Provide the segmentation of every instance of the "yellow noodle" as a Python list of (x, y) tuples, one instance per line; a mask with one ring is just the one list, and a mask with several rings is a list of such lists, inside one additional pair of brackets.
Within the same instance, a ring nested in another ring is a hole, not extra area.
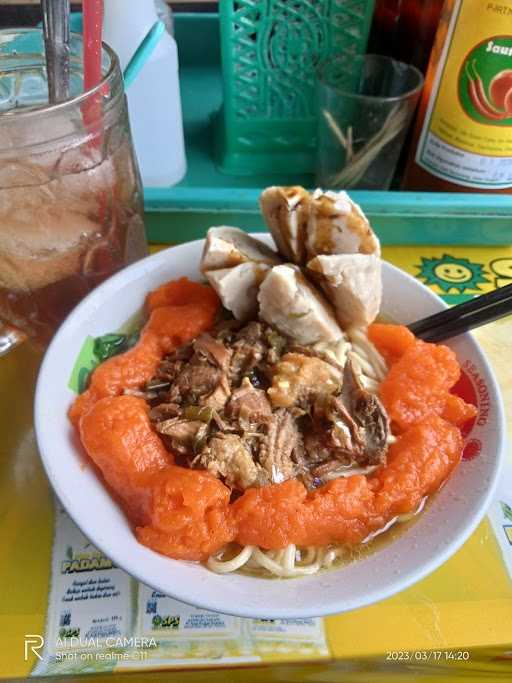
[[(293, 559), (293, 567), (291, 562), (287, 564), (282, 563), (278, 563), (267, 556), (264, 551), (256, 547), (253, 552), (254, 559), (260, 564), (260, 566), (270, 572), (271, 574), (285, 578), (288, 578), (318, 573), (320, 566), (317, 562), (307, 565), (295, 566), (295, 562)], [(291, 545), (286, 548), (287, 554), (290, 555), (292, 554), (287, 552), (292, 549), (295, 554), (295, 546)]]
[(223, 574), (224, 573), (229, 573), (238, 570), (248, 562), (252, 555), (254, 550), (254, 546), (247, 545), (234, 557), (232, 559), (224, 561), (213, 556), (210, 556), (207, 561), (208, 568), (217, 573)]

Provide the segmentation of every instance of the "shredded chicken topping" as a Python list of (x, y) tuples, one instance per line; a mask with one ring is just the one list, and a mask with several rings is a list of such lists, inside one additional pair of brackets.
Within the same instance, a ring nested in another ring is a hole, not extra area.
[(265, 322), (253, 321), (247, 324), (231, 319), (222, 322), (208, 334), (203, 334), (164, 359), (155, 375), (142, 392), (151, 406), (150, 415), (156, 429), (180, 464), (208, 470), (236, 491), (298, 477), (311, 489), (336, 476), (341, 476), (352, 468), (375, 467), (385, 460), (389, 427), (388, 418), (378, 398), (363, 387), (356, 367), (347, 359), (343, 365), (318, 348), (298, 344)]

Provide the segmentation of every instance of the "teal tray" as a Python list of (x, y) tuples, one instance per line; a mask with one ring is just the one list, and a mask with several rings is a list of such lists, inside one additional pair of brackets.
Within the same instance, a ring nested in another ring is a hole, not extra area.
[[(223, 174), (214, 164), (214, 118), (222, 103), (222, 82), (220, 56), (219, 20), (217, 14), (175, 13), (175, 35), (179, 48), (181, 92), (188, 165), (187, 175), (181, 183), (171, 188), (145, 188), (146, 225), (150, 242), (175, 243), (202, 237), (211, 225), (234, 225), (250, 231), (261, 231), (265, 229), (258, 211), (258, 196), (263, 187), (273, 184), (300, 184), (311, 188), (314, 183), (313, 176), (304, 174), (237, 176)], [(353, 191), (351, 195), (364, 209), (384, 244), (512, 244), (512, 195), (387, 192)]]

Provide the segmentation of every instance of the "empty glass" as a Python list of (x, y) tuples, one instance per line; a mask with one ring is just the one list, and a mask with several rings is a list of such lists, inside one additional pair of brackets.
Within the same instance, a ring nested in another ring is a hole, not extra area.
[(317, 185), (326, 188), (352, 188), (384, 190), (389, 188), (407, 131), (416, 107), (423, 84), (423, 77), (420, 71), (414, 67), (380, 55), (368, 55), (354, 59), (360, 62), (360, 80), (353, 89), (348, 89), (343, 83), (345, 73), (342, 61), (334, 59), (318, 68), (318, 104)]
[(41, 30), (0, 30), (0, 351), (6, 351), (24, 334), (44, 344), (76, 303), (95, 286), (116, 271), (146, 254), (141, 184), (132, 145), (122, 78), (117, 58), (107, 46), (103, 46), (102, 61), (103, 80), (96, 88), (83, 93), (82, 45), (81, 36), (71, 36), (70, 100), (49, 106), (43, 41)]

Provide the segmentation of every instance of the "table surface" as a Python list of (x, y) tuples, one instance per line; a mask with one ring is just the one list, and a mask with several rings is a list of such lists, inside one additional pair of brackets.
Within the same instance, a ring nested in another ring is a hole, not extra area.
[[(274, 680), (307, 680), (310, 672), (313, 680), (323, 670), (326, 681), (344, 671), (348, 679), (356, 671), (379, 672), (392, 677), (385, 657), (388, 652), (471, 649), (471, 662), (443, 662), (452, 668), (446, 680), (455, 680), (456, 673), (471, 665), (499, 672), (512, 665), (512, 582), (496, 532), (487, 517), (463, 547), (439, 569), (418, 584), (383, 602), (354, 612), (325, 619), (326, 634), (333, 662), (293, 668), (276, 663)], [(41, 355), (26, 344), (0, 360), (0, 427), (3, 437), (0, 447), (0, 526), (3, 551), (0, 555), (0, 583), (2, 594), (0, 606), (0, 677), (27, 676), (34, 663), (33, 658), (24, 662), (23, 645), (25, 634), (44, 632), (47, 610), (54, 518), (53, 496), (38, 456), (33, 432), (32, 411), (33, 390)], [(481, 274), (479, 287), (473, 281), (455, 289), (445, 280), (431, 285), (440, 294), (463, 298), (506, 284), (496, 264), (512, 263), (512, 247), (388, 247), (383, 256), (415, 276), (420, 276), (425, 259), (464, 259)], [(512, 321), (505, 319), (478, 331), (476, 335), (494, 366), (508, 412), (512, 403)], [(244, 670), (230, 673), (230, 680), (256, 680), (258, 674)], [(201, 675), (180, 673), (179, 680), (201, 680)]]

